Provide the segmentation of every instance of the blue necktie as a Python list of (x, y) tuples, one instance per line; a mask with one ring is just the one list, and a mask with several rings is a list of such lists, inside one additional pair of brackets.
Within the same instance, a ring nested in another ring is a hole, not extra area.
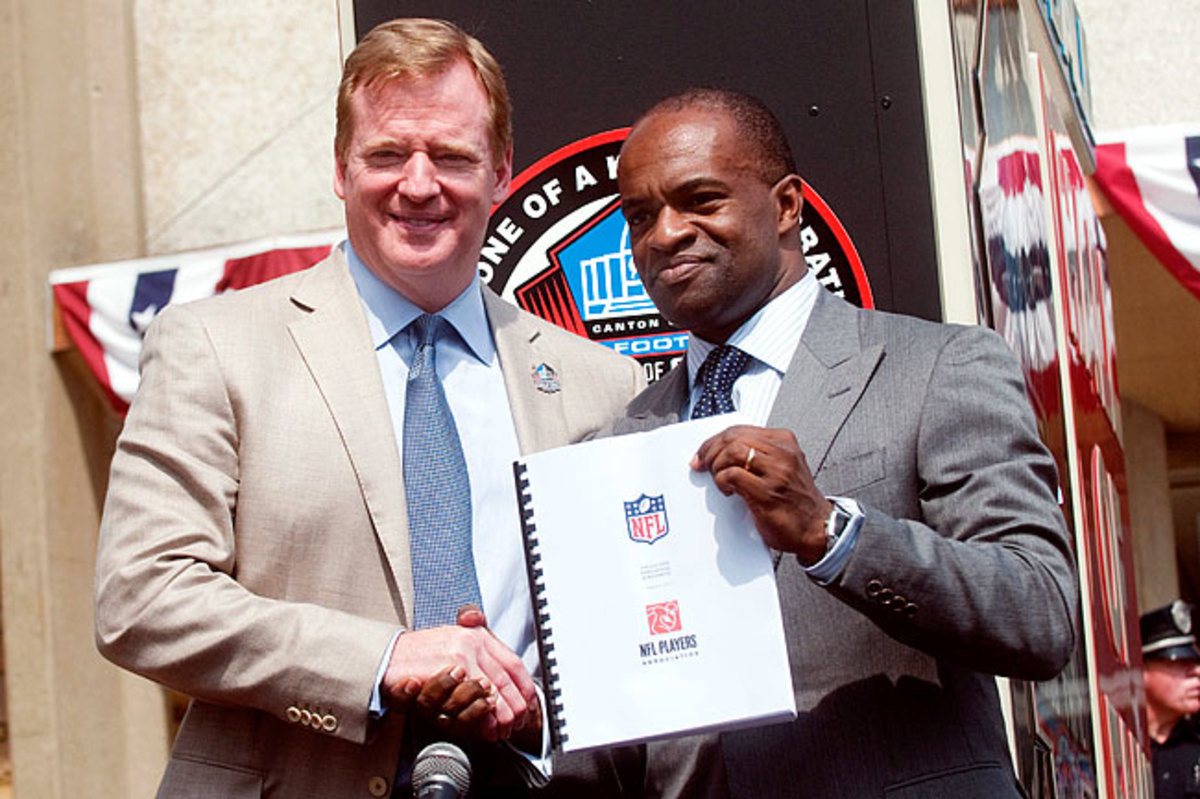
[(702, 379), (702, 392), (692, 411), (691, 418), (695, 419), (735, 411), (731, 389), (751, 359), (748, 354), (735, 347), (727, 345), (721, 345), (711, 350), (697, 375)]
[(468, 602), (482, 607), (472, 548), (472, 520), (469, 477), (457, 429), (436, 371), (436, 342), (446, 322), (439, 316), (426, 314), (411, 323), (418, 343), (408, 374), (403, 428), (403, 474), (408, 508), (411, 563), (415, 597), (414, 626), (418, 629), (456, 623), (457, 609)]

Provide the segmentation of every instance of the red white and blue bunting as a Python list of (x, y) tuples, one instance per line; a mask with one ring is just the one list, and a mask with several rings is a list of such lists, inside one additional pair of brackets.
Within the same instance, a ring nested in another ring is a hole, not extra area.
[(1097, 167), (1094, 178), (1113, 208), (1124, 220), (1155, 257), (1196, 297), (1200, 299), (1200, 125), (1184, 130), (1166, 127), (1137, 130), (1120, 136), (1121, 140), (1098, 145), (1096, 149)]
[(301, 235), (267, 239), (180, 254), (57, 270), (50, 275), (51, 289), (67, 334), (99, 382), (114, 409), (124, 414), (138, 386), (138, 363), (143, 333), (154, 316), (169, 303), (190, 301), (249, 286), (314, 265), (328, 254), (332, 245), (344, 238), (344, 230), (336, 229)]

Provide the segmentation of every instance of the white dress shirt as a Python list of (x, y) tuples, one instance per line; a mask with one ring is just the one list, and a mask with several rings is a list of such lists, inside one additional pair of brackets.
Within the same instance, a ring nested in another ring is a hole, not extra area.
[[(724, 343), (736, 347), (751, 356), (751, 361), (732, 385), (733, 407), (756, 425), (765, 426), (783, 379), (798, 346), (821, 288), (810, 269), (799, 281), (762, 307), (736, 330)], [(840, 574), (853, 551), (864, 517), (861, 507), (851, 498), (827, 497), (849, 516), (850, 520), (836, 542), (818, 562), (804, 568), (809, 577), (821, 584), (828, 584)], [(688, 339), (687, 366), (690, 390), (682, 418), (689, 418), (702, 393), (703, 384), (697, 382), (697, 374), (708, 355), (717, 345), (693, 335)]]
[[(762, 307), (735, 331), (725, 343), (736, 347), (751, 356), (752, 360), (735, 382), (732, 390), (734, 407), (758, 426), (765, 425), (782, 381), (802, 336), (820, 287), (811, 269), (794, 285)], [(690, 394), (683, 418), (689, 418), (704, 386), (696, 381), (697, 373), (711, 350), (717, 345), (691, 335), (688, 346), (687, 364)]]

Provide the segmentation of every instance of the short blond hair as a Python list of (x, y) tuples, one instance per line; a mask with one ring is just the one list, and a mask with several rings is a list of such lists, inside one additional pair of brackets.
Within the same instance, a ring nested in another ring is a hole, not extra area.
[(352, 98), (357, 89), (376, 83), (439, 75), (461, 60), (471, 67), (481, 82), (489, 107), (489, 143), (494, 164), (498, 165), (512, 146), (511, 100), (499, 64), (480, 42), (450, 22), (435, 19), (403, 18), (382, 23), (371, 30), (359, 43), (346, 60), (338, 93), (335, 150), (337, 157), (344, 162), (353, 130)]

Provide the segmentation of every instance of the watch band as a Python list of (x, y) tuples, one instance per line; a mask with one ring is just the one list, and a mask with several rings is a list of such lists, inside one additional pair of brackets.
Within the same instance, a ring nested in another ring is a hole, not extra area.
[(843, 506), (837, 498), (831, 498), (833, 508), (827, 520), (826, 529), (826, 553), (831, 550), (845, 531), (854, 517), (852, 512)]
[(827, 586), (837, 579), (847, 564), (856, 546), (858, 537), (866, 519), (863, 509), (859, 503), (851, 498), (830, 496), (826, 498), (835, 506), (826, 523), (826, 553), (817, 563), (803, 567), (808, 576), (818, 585)]

